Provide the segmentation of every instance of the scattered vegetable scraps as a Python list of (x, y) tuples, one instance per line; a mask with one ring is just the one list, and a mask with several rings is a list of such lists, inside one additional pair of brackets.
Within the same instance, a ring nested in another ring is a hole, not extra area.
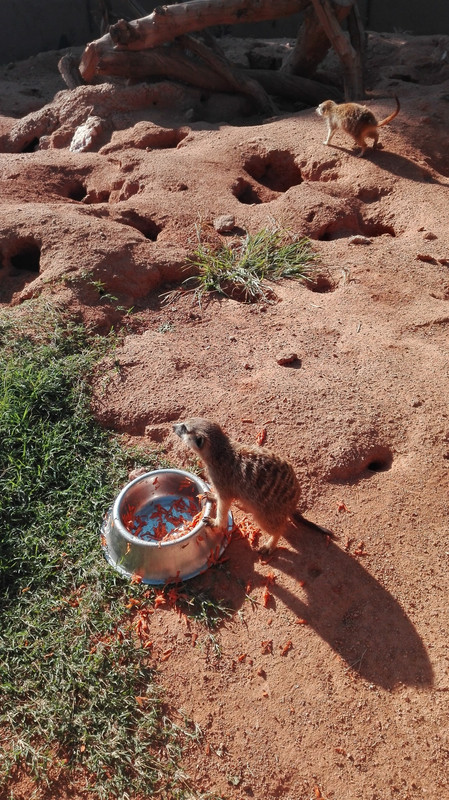
[(162, 498), (160, 502), (152, 502), (137, 515), (135, 506), (128, 504), (122, 512), (122, 521), (127, 531), (141, 540), (162, 542), (176, 540), (190, 533), (198, 524), (203, 514), (203, 508), (198, 512), (198, 507), (193, 498), (178, 497), (174, 499), (170, 498)]

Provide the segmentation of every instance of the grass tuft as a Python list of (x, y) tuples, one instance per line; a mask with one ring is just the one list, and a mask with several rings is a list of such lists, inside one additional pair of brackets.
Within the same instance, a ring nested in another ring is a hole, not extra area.
[(199, 274), (186, 280), (196, 282), (195, 295), (199, 302), (207, 292), (217, 291), (227, 296), (239, 297), (246, 302), (269, 299), (270, 292), (266, 282), (275, 282), (285, 278), (304, 280), (310, 278), (313, 273), (313, 265), (318, 256), (312, 249), (309, 238), (296, 236), (287, 231), (278, 228), (262, 230), (254, 235), (248, 234), (237, 242), (219, 247), (206, 241), (202, 241), (200, 228), (197, 228), (198, 246), (189, 263), (197, 268)]

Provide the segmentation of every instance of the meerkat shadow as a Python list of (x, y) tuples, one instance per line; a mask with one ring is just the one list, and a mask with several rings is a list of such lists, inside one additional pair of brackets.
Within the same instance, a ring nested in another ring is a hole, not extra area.
[[(417, 163), (403, 155), (385, 148), (381, 151), (379, 150), (379, 158), (375, 161), (378, 167), (397, 176), (411, 180), (418, 183), (435, 183), (433, 184), (448, 186), (448, 182), (439, 180), (437, 176), (433, 174), (433, 168), (429, 157), (427, 166), (421, 163)], [(378, 148), (374, 151), (377, 152)]]
[(260, 555), (237, 529), (218, 563), (207, 570), (189, 582), (194, 593), (203, 592), (211, 596), (214, 602), (224, 607), (231, 615), (238, 612), (253, 589), (263, 585), (263, 576), (258, 573), (256, 566), (260, 561)]
[(271, 590), (275, 597), (300, 618), (304, 619), (351, 669), (369, 682), (390, 690), (401, 684), (426, 688), (433, 684), (433, 670), (424, 643), (400, 604), (365, 568), (357, 558), (344, 551), (339, 545), (311, 531), (287, 533), (290, 548), (281, 548), (272, 563), (275, 569), (283, 572), (291, 580), (275, 582)]

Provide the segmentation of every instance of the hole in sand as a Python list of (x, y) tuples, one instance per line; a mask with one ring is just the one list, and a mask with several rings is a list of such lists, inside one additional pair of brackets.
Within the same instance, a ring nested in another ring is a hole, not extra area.
[(21, 151), (23, 153), (32, 153), (37, 151), (39, 147), (39, 139), (37, 138), (33, 138), (30, 142), (23, 147)]
[(251, 183), (242, 178), (239, 177), (232, 188), (232, 193), (241, 203), (249, 205), (256, 204), (260, 204), (262, 201)]
[(392, 459), (390, 454), (389, 457), (384, 459), (380, 458), (373, 460), (367, 464), (366, 469), (372, 472), (383, 472), (387, 471), (391, 468), (392, 464)]
[(333, 468), (329, 479), (339, 482), (343, 482), (358, 480), (362, 478), (369, 478), (379, 473), (387, 472), (392, 468), (393, 462), (393, 453), (389, 447), (382, 445), (373, 445), (357, 456), (350, 454), (348, 459), (343, 459), (340, 463)]
[(87, 194), (87, 190), (84, 184), (79, 181), (71, 183), (66, 187), (67, 197), (68, 198), (78, 202), (80, 202), (85, 198)]
[(332, 292), (337, 288), (334, 282), (330, 278), (329, 276), (323, 275), (316, 275), (312, 278), (305, 279), (304, 285), (311, 291), (315, 293), (328, 293)]
[(368, 237), (376, 237), (384, 235), (395, 237), (395, 232), (393, 227), (380, 221), (370, 220), (364, 220), (359, 214), (353, 213), (330, 221), (318, 231), (310, 237), (323, 241), (331, 241), (356, 235), (362, 235)]
[(135, 229), (144, 235), (149, 241), (156, 241), (159, 234), (162, 230), (163, 226), (157, 223), (153, 219), (143, 217), (136, 212), (131, 210), (122, 213), (117, 221)]
[(34, 242), (25, 242), (17, 247), (16, 252), (10, 256), (10, 263), (13, 268), (21, 272), (26, 272), (39, 273), (40, 269), (40, 249)]
[(252, 156), (245, 162), (243, 166), (246, 172), (256, 181), (271, 190), (277, 192), (286, 192), (289, 188), (301, 184), (303, 179), (300, 168), (296, 163), (293, 155), (289, 151), (275, 150), (264, 155), (256, 154)]
[(376, 202), (380, 200), (385, 196), (390, 194), (390, 190), (386, 188), (381, 188), (376, 186), (374, 187), (361, 187), (359, 191), (357, 196), (362, 202), (367, 204)]

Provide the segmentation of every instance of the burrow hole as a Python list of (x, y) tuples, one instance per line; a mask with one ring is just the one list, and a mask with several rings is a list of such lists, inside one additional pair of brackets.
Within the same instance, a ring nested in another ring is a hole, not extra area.
[(68, 184), (65, 188), (66, 194), (65, 196), (70, 199), (79, 202), (83, 201), (87, 194), (87, 189), (85, 185), (80, 181), (73, 181)]
[(343, 462), (335, 466), (332, 470), (331, 479), (339, 482), (343, 482), (370, 478), (377, 474), (387, 472), (392, 468), (393, 462), (393, 454), (391, 450), (388, 446), (380, 445), (373, 445), (368, 449), (354, 457), (348, 460), (344, 459)]
[(134, 145), (141, 149), (167, 149), (176, 148), (180, 142), (184, 140), (190, 133), (190, 129), (186, 128), (171, 129), (157, 128), (155, 129), (143, 134), (140, 140)]
[(361, 465), (362, 471), (365, 470), (370, 474), (385, 472), (391, 469), (393, 462), (393, 455), (390, 449), (384, 446), (377, 446), (366, 456)]
[(163, 228), (162, 225), (149, 218), (148, 219), (134, 211), (130, 210), (120, 214), (119, 218), (117, 221), (121, 223), (137, 230), (145, 236), (145, 238), (151, 241), (156, 241)]
[(20, 272), (27, 272), (35, 274), (39, 274), (40, 270), (40, 259), (41, 251), (39, 246), (34, 241), (26, 240), (17, 242), (9, 257), (10, 264), (13, 270)]
[(21, 152), (24, 153), (32, 153), (36, 152), (39, 149), (40, 139), (35, 137), (22, 148)]
[(331, 279), (328, 275), (319, 274), (309, 278), (304, 281), (304, 285), (312, 292), (321, 294), (333, 292), (337, 288), (335, 283)]
[(280, 193), (285, 192), (293, 186), (299, 185), (303, 181), (300, 168), (296, 163), (293, 155), (289, 151), (275, 150), (264, 155), (256, 154), (247, 159), (243, 166), (246, 172), (256, 181), (271, 190)]
[(384, 235), (395, 237), (395, 232), (393, 227), (379, 221), (367, 220), (363, 220), (359, 215), (354, 213), (331, 221), (317, 232), (310, 237), (323, 241), (331, 241), (356, 235), (362, 235), (368, 237), (376, 237)]
[(243, 204), (251, 205), (255, 204), (259, 204), (263, 202), (256, 189), (250, 182), (240, 177), (239, 177), (233, 185), (232, 190), (233, 195)]

